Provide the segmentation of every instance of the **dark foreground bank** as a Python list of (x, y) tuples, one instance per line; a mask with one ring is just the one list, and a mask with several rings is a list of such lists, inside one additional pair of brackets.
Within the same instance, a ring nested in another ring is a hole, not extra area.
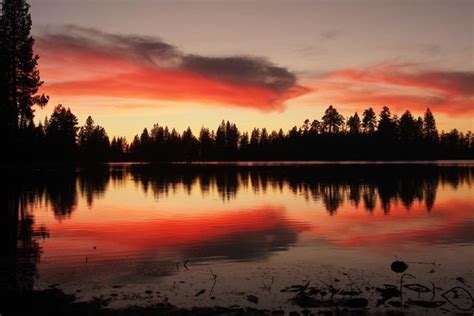
[[(360, 282), (354, 282), (349, 274), (343, 273), (349, 282), (335, 278), (328, 283), (323, 280), (289, 285), (277, 291), (287, 294), (289, 305), (285, 308), (277, 306), (272, 309), (259, 309), (254, 307), (259, 301), (259, 296), (243, 294), (248, 304), (240, 306), (217, 306), (186, 308), (180, 308), (158, 298), (156, 303), (145, 306), (131, 306), (121, 309), (114, 309), (107, 307), (114, 297), (94, 297), (91, 301), (81, 302), (73, 295), (66, 294), (54, 284), (47, 289), (20, 293), (16, 292), (3, 293), (0, 309), (1, 315), (68, 315), (72, 316), (95, 315), (206, 315), (364, 315), (471, 315), (474, 310), (474, 303), (470, 284), (463, 277), (449, 278), (455, 282), (455, 286), (417, 281), (416, 276), (408, 273), (409, 264), (396, 260), (389, 266), (396, 277), (394, 284), (370, 285), (370, 279), (362, 286)], [(194, 296), (203, 295), (207, 291), (204, 289), (197, 292)], [(150, 297), (152, 291), (145, 291), (144, 296)], [(438, 267), (438, 263), (432, 263), (432, 271)], [(271, 285), (261, 291), (272, 290)]]

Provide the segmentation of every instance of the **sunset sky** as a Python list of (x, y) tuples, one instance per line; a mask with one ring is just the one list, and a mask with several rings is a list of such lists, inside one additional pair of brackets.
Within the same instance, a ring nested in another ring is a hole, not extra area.
[(455, 128), (465, 131), (474, 129), (474, 1), (337, 0), (331, 1), (287, 0), (30, 0), (34, 33), (42, 78), (45, 82), (43, 89), (52, 98), (45, 110), (37, 110), (37, 119), (43, 120), (59, 102), (71, 108), (83, 125), (87, 115), (92, 115), (96, 122), (106, 128), (110, 136), (125, 136), (129, 139), (155, 123), (176, 127), (180, 132), (190, 126), (196, 134), (203, 125), (215, 129), (222, 119), (234, 121), (241, 130), (260, 127), (288, 129), (295, 125), (300, 126), (305, 119), (319, 119), (328, 105), (332, 104), (347, 116), (371, 106), (378, 112), (386, 104), (398, 115), (407, 109), (421, 115), (429, 106), (437, 118), (440, 131)]

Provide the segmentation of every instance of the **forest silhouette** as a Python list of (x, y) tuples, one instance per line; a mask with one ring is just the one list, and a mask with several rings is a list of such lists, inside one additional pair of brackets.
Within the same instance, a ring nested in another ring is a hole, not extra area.
[(271, 131), (264, 128), (255, 128), (250, 132), (243, 132), (233, 123), (224, 121), (214, 130), (203, 127), (196, 136), (190, 128), (180, 133), (174, 128), (155, 124), (150, 130), (146, 128), (129, 143), (122, 137), (109, 137), (105, 129), (95, 123), (90, 115), (83, 126), (79, 127), (78, 119), (70, 109), (58, 104), (50, 117), (39, 123), (35, 123), (34, 106), (45, 107), (50, 97), (37, 93), (42, 85), (38, 65), (39, 56), (34, 53), (34, 39), (30, 33), (32, 24), (28, 3), (24, 0), (4, 0), (0, 20), (0, 132), (3, 136), (4, 148), (0, 160), (10, 162), (57, 162), (61, 163), (123, 161), (226, 161), (249, 160), (403, 160), (474, 159), (474, 137), (471, 132), (463, 133), (455, 129), (449, 132), (438, 132), (434, 115), (428, 108), (423, 117), (414, 117), (408, 109), (400, 117), (392, 114), (386, 105), (378, 115), (370, 108), (346, 118), (332, 105), (328, 107), (321, 119), (307, 120), (287, 131)]

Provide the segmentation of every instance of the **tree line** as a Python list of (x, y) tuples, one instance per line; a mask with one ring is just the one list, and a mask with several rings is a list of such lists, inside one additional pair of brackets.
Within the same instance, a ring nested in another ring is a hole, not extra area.
[(255, 128), (250, 132), (241, 132), (234, 123), (224, 121), (214, 130), (203, 127), (196, 136), (189, 127), (180, 134), (176, 129), (155, 124), (150, 130), (146, 128), (128, 144), (125, 138), (109, 138), (104, 128), (98, 125), (89, 116), (84, 126), (79, 127), (77, 118), (70, 109), (60, 105), (56, 106), (50, 118), (39, 124), (34, 123), (34, 106), (45, 107), (50, 97), (37, 93), (42, 85), (38, 65), (39, 56), (33, 53), (34, 39), (30, 34), (31, 26), (29, 7), (25, 0), (3, 0), (0, 20), (0, 130), (5, 146), (1, 159), (5, 161), (65, 161), (69, 162), (84, 161), (90, 162), (113, 161), (199, 161), (222, 160), (344, 160), (377, 159), (386, 160), (409, 159), (465, 159), (474, 158), (474, 138), (471, 132), (464, 134), (455, 129), (447, 133), (438, 133), (434, 116), (428, 108), (423, 117), (414, 117), (408, 110), (399, 117), (393, 115), (387, 106), (378, 114), (371, 108), (346, 118), (330, 105), (320, 120), (305, 120), (301, 126), (296, 126), (288, 131), (270, 131), (265, 128)]
[(435, 119), (429, 108), (423, 117), (416, 118), (407, 110), (400, 118), (391, 114), (388, 107), (384, 107), (378, 117), (372, 108), (365, 110), (360, 118), (357, 112), (346, 119), (333, 106), (329, 106), (321, 120), (305, 120), (301, 126), (295, 126), (288, 131), (269, 131), (265, 128), (255, 128), (250, 132), (240, 132), (236, 125), (228, 121), (222, 121), (215, 131), (203, 126), (196, 137), (189, 127), (181, 135), (174, 129), (156, 124), (149, 130), (145, 128), (140, 136), (135, 136), (127, 151), (131, 160), (150, 160), (155, 161), (166, 160), (204, 160), (299, 160), (338, 159), (422, 159), (467, 158), (472, 157), (474, 142), (472, 133), (463, 134), (455, 130), (448, 133), (438, 133)]
[(145, 128), (140, 135), (136, 135), (130, 144), (122, 137), (109, 138), (105, 129), (95, 123), (90, 115), (83, 126), (79, 127), (77, 117), (68, 109), (59, 104), (55, 109), (50, 118), (36, 125), (32, 122), (19, 131), (25, 147), (32, 155), (25, 155), (39, 161), (81, 161), (85, 162), (126, 161), (203, 161), (256, 160), (335, 160), (348, 159), (352, 160), (373, 159), (387, 160), (422, 159), (468, 159), (474, 157), (474, 138), (471, 132), (464, 134), (456, 130), (446, 133), (438, 133), (434, 116), (428, 108), (423, 117), (414, 117), (408, 110), (399, 117), (391, 114), (388, 107), (384, 107), (377, 116), (371, 107), (364, 111), (360, 117), (357, 113), (345, 119), (333, 106), (329, 106), (321, 120), (305, 120), (300, 127), (296, 126), (285, 132), (281, 129), (269, 131), (265, 128), (255, 128), (249, 133), (240, 131), (236, 124), (224, 120), (214, 131), (203, 126), (196, 136), (189, 127), (180, 134), (175, 128), (154, 124), (151, 129)]

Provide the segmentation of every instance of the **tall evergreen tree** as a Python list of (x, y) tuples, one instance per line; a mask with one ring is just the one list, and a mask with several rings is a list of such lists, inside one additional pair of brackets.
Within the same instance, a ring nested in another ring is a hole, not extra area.
[(183, 156), (186, 160), (191, 160), (196, 159), (197, 155), (198, 148), (197, 145), (197, 140), (193, 134), (191, 128), (189, 127), (182, 133), (181, 142), (181, 149)]
[(147, 145), (149, 144), (151, 139), (148, 132), (147, 128), (144, 128), (144, 129), (140, 137), (140, 141), (142, 145)]
[(396, 138), (397, 130), (397, 122), (396, 118), (392, 117), (390, 110), (387, 106), (384, 106), (379, 116), (379, 121), (377, 131), (377, 133), (383, 137), (387, 140), (392, 140)]
[(88, 116), (88, 117), (84, 126), (80, 128), (78, 137), (79, 145), (80, 147), (86, 146), (88, 142), (93, 136), (95, 128), (95, 123), (91, 116)]
[(347, 122), (347, 126), (349, 129), (349, 133), (353, 134), (357, 134), (360, 133), (361, 123), (360, 119), (357, 112), (352, 116), (350, 117), (349, 118)]
[(311, 122), (311, 132), (314, 134), (318, 134), (320, 133), (322, 129), (322, 125), (320, 121), (316, 120), (313, 120), (312, 124)]
[(61, 160), (66, 161), (74, 159), (77, 148), (77, 127), (78, 121), (76, 117), (69, 108), (67, 109), (61, 105), (58, 105), (51, 116), (47, 129), (46, 134), (48, 145), (48, 152), (53, 160)]
[(377, 124), (376, 119), (376, 115), (372, 107), (370, 107), (363, 112), (362, 126), (365, 133), (373, 133), (375, 132), (376, 124)]
[(219, 152), (223, 152), (225, 149), (227, 144), (226, 143), (227, 138), (226, 131), (226, 124), (224, 119), (218, 127), (216, 133), (216, 138), (215, 143), (216, 141), (216, 146)]
[(240, 140), (239, 148), (243, 151), (247, 150), (249, 143), (249, 137), (248, 132), (244, 132), (241, 137)]
[(238, 129), (235, 124), (231, 123), (228, 121), (226, 124), (226, 139), (227, 147), (230, 152), (235, 152), (238, 148), (240, 133)]
[(260, 138), (260, 142), (259, 142), (261, 146), (265, 146), (267, 145), (269, 141), (269, 137), (268, 132), (266, 128), (263, 128), (261, 132)]
[(80, 128), (78, 136), (78, 141), (81, 157), (86, 160), (98, 160), (102, 161), (108, 159), (108, 153), (110, 146), (110, 142), (106, 132), (104, 128), (95, 124), (95, 123), (91, 116), (89, 116), (86, 121), (86, 124)]
[(42, 107), (46, 105), (48, 101), (48, 97), (41, 95), (37, 95), (39, 87), (44, 83), (40, 80), (40, 74), (38, 68), (38, 62), (39, 56), (33, 53), (34, 40), (30, 33), (32, 24), (31, 17), (29, 13), (29, 4), (24, 0), (4, 0), (2, 4), (0, 20), (0, 127), (10, 133), (19, 128), (23, 129), (29, 126), (34, 117), (33, 105), (38, 105)]
[(250, 139), (250, 146), (255, 147), (257, 147), (260, 141), (260, 130), (258, 128), (254, 128), (252, 131)]
[(438, 138), (438, 131), (436, 125), (436, 121), (430, 109), (428, 108), (425, 113), (424, 115), (423, 122), (423, 133), (424, 137), (430, 140), (437, 140)]
[(401, 141), (405, 143), (407, 143), (411, 142), (415, 139), (417, 132), (417, 123), (415, 119), (413, 117), (410, 111), (406, 110), (404, 113), (401, 117), (399, 123), (399, 136)]
[(211, 137), (211, 133), (208, 128), (202, 127), (200, 131), (199, 137), (200, 149), (200, 158), (204, 160), (208, 159), (210, 156), (213, 149), (213, 138)]
[(338, 133), (341, 129), (344, 123), (344, 117), (337, 111), (338, 110), (331, 105), (326, 109), (324, 116), (322, 117), (323, 125), (325, 132), (330, 133)]

